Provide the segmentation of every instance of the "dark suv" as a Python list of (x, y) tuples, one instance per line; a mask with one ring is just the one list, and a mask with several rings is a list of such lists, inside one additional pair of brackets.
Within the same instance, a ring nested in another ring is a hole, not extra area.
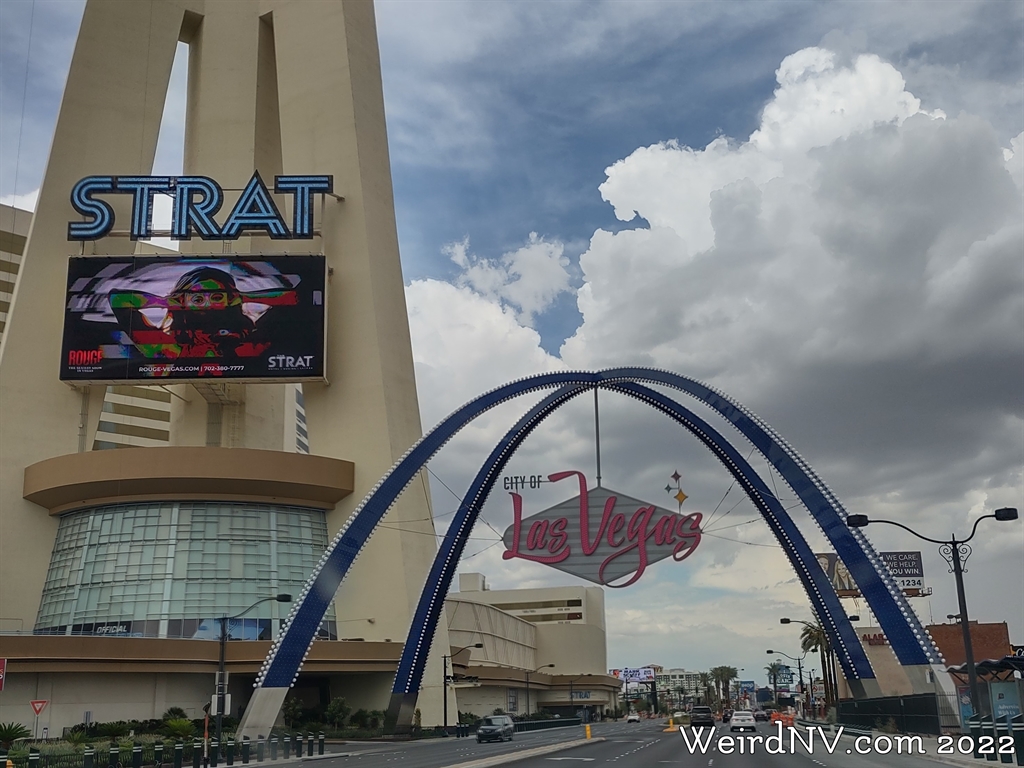
[(486, 741), (499, 741), (512, 740), (514, 733), (514, 723), (511, 717), (504, 715), (493, 715), (484, 718), (477, 724), (476, 735), (478, 743)]
[(704, 706), (694, 706), (690, 714), (690, 727), (704, 726), (715, 727), (715, 722), (714, 715), (710, 707)]

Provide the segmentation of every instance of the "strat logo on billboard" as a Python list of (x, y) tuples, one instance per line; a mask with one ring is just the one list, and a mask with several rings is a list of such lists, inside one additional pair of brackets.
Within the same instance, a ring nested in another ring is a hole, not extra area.
[(527, 518), (523, 518), (523, 500), (520, 494), (512, 493), (514, 523), (505, 531), (503, 559), (518, 558), (550, 566), (603, 586), (626, 587), (638, 581), (651, 564), (670, 557), (677, 562), (686, 559), (700, 544), (702, 513), (679, 514), (606, 488), (588, 489), (585, 476), (576, 470), (550, 474), (547, 479), (552, 482), (575, 478), (579, 488), (577, 496)]
[(236, 240), (245, 233), (259, 231), (274, 239), (309, 239), (314, 236), (313, 215), (313, 196), (333, 193), (333, 175), (281, 175), (275, 177), (274, 193), (292, 196), (293, 207), (291, 230), (257, 170), (248, 182), (222, 226), (214, 218), (224, 204), (224, 190), (215, 180), (204, 176), (88, 176), (76, 183), (71, 192), (71, 205), (87, 220), (69, 223), (67, 238), (72, 241), (88, 241), (101, 239), (110, 233), (116, 223), (113, 206), (97, 195), (132, 195), (132, 213), (129, 233), (132, 240), (153, 238), (152, 219), (154, 194), (164, 194), (173, 197), (170, 239), (189, 240), (195, 232), (202, 240)]

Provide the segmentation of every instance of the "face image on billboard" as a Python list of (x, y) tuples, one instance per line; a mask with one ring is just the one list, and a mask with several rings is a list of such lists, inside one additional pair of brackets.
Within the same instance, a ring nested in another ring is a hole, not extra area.
[(325, 260), (321, 255), (220, 258), (163, 256), (71, 257), (69, 265), (60, 379), (67, 381), (183, 380), (214, 377), (224, 379), (297, 381), (324, 378), (325, 320), (324, 316)]

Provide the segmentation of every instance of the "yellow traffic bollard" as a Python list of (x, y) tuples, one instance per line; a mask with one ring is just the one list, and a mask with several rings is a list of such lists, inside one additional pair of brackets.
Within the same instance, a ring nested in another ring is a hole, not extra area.
[(585, 729), (586, 739), (591, 739), (591, 728), (590, 724), (586, 724)]

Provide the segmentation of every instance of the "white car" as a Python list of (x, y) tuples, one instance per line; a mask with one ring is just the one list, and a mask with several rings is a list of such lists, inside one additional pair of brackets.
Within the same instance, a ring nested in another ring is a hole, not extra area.
[(635, 722), (638, 723), (640, 722), (640, 718), (639, 714), (635, 713), (631, 713), (627, 715), (626, 720), (627, 723)]
[(756, 722), (752, 712), (744, 710), (734, 712), (729, 722), (730, 726), (730, 731), (737, 731), (742, 732), (746, 730), (756, 732), (757, 728)]

